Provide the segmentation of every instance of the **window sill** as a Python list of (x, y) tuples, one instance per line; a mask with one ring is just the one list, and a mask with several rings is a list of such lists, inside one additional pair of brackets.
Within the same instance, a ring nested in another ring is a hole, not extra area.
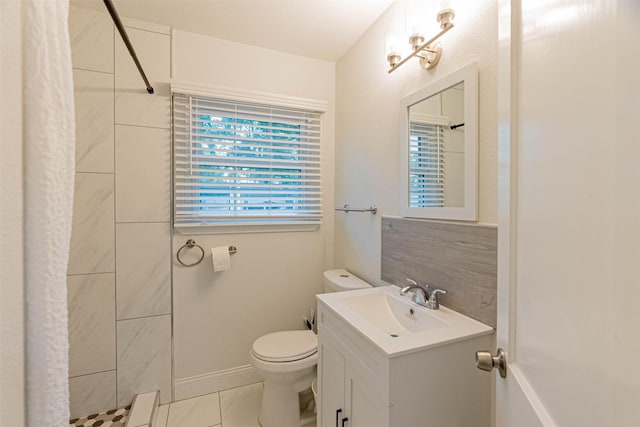
[(321, 223), (316, 223), (312, 224), (245, 224), (239, 225), (235, 224), (221, 225), (173, 225), (175, 231), (182, 235), (203, 235), (226, 234), (241, 234), (264, 233), (304, 232), (312, 232), (320, 229)]

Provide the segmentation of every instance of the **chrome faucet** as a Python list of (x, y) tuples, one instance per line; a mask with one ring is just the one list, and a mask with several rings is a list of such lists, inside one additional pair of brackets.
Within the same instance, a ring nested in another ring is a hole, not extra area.
[(400, 290), (400, 295), (404, 295), (411, 290), (415, 290), (411, 299), (414, 302), (419, 305), (435, 310), (439, 309), (438, 294), (446, 294), (447, 290), (437, 289), (430, 291), (430, 284), (422, 285), (410, 278), (406, 278), (406, 281), (411, 284)]
[(406, 278), (406, 281), (410, 283), (410, 285), (403, 287), (400, 291), (400, 295), (404, 295), (411, 290), (415, 290), (411, 299), (414, 302), (425, 307), (430, 297), (430, 293), (429, 292), (430, 286), (428, 283), (424, 286), (420, 284), (414, 280), (410, 278)]

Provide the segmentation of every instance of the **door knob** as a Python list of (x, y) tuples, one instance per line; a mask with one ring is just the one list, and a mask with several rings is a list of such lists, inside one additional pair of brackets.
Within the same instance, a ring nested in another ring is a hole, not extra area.
[(502, 348), (498, 348), (496, 356), (492, 356), (489, 351), (477, 351), (475, 356), (476, 368), (486, 371), (490, 371), (494, 368), (498, 369), (501, 377), (506, 378), (507, 371), (506, 370), (506, 359), (504, 350)]

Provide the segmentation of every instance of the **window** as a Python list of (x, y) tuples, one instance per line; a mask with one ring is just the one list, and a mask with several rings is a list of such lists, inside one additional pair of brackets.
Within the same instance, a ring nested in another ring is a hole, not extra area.
[(320, 120), (320, 113), (306, 110), (173, 93), (174, 175), (174, 226), (266, 224), (319, 224), (321, 219)]
[(444, 207), (444, 125), (411, 118), (409, 127), (409, 207), (413, 208), (432, 207)]

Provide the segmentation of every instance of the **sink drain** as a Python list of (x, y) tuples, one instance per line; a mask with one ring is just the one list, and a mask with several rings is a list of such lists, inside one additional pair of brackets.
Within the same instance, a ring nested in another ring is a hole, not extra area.
[(394, 338), (400, 337), (399, 336), (399, 334), (393, 333), (391, 333), (390, 336)]

